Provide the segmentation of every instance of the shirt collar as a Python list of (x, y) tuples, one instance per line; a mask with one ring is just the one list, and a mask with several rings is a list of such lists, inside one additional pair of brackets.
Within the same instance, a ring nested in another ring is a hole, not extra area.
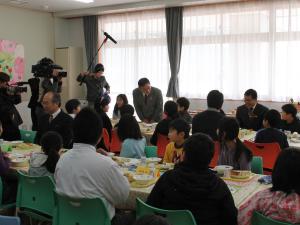
[(60, 107), (56, 112), (52, 114), (53, 119), (57, 117), (57, 116), (61, 111)]
[(93, 151), (96, 152), (96, 150), (95, 146), (89, 144), (81, 143), (74, 143), (73, 145), (73, 149), (77, 150), (86, 149), (84, 150), (88, 149)]
[(221, 111), (215, 108), (208, 107), (207, 110), (210, 111), (220, 112)]

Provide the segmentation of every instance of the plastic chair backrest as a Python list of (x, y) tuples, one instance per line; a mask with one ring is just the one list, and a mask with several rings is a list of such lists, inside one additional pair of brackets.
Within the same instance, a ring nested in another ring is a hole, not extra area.
[(22, 210), (22, 208), (32, 210), (46, 215), (52, 217), (53, 215), (53, 211), (55, 206), (54, 201), (54, 196), (53, 189), (56, 188), (52, 177), (48, 176), (37, 177), (29, 176), (19, 171), (18, 170), (19, 180), (18, 190), (17, 197), (16, 206)]
[(153, 157), (157, 157), (157, 146), (145, 146), (145, 154), (147, 158)]
[(104, 143), (106, 148), (109, 149), (110, 147), (110, 138), (108, 132), (106, 128), (103, 128), (102, 132), (103, 136)]
[(212, 168), (216, 167), (218, 162), (220, 151), (220, 143), (216, 141), (216, 142), (213, 143), (215, 144), (214, 151), (214, 155), (209, 165), (210, 168)]
[(116, 153), (120, 153), (122, 145), (121, 141), (120, 140), (117, 132), (117, 128), (116, 128), (112, 130), (112, 134), (110, 146), (110, 151)]
[(251, 223), (251, 225), (292, 225), (289, 223), (287, 223), (279, 221), (274, 220), (265, 216), (260, 213), (255, 211), (252, 216)]
[(279, 144), (277, 143), (256, 143), (244, 140), (244, 144), (252, 151), (253, 155), (254, 156), (258, 156), (262, 157), (263, 161), (263, 168), (266, 169), (272, 170), (278, 156), (281, 150)]
[(136, 212), (137, 218), (139, 218), (145, 215), (150, 215), (154, 214), (155, 215), (159, 215), (165, 217), (168, 222), (173, 225), (197, 225), (192, 213), (188, 210), (166, 210), (153, 207), (149, 205), (148, 205), (138, 198), (136, 200)]
[(158, 133), (157, 146), (157, 153), (158, 157), (159, 157), (163, 158), (165, 153), (166, 147), (169, 143), (170, 141), (167, 136), (159, 134)]
[(36, 136), (36, 131), (32, 131), (24, 130), (20, 129), (21, 139), (23, 141), (26, 143), (34, 143), (35, 138)]
[(20, 222), (20, 218), (18, 217), (4, 216), (0, 215), (0, 224), (3, 225), (18, 225), (22, 224)]
[(102, 199), (98, 198), (90, 199), (76, 199), (60, 195), (54, 191), (55, 194), (56, 206), (53, 219), (54, 225), (109, 225), (111, 224), (109, 215), (105, 204)]
[(251, 171), (256, 174), (263, 174), (263, 161), (262, 157), (258, 156), (253, 156), (251, 164)]

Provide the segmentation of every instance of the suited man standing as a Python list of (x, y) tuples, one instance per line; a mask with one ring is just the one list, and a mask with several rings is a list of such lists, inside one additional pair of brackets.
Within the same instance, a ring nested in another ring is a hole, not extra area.
[(60, 107), (61, 105), (61, 99), (59, 94), (51, 91), (45, 94), (42, 100), (42, 105), (46, 114), (42, 115), (39, 120), (38, 125), (37, 133), (35, 143), (39, 144), (40, 140), (44, 133), (48, 131), (56, 131), (62, 136), (63, 140), (63, 147), (68, 149), (72, 149), (73, 129), (73, 119), (67, 114), (62, 111)]
[(247, 129), (251, 129), (255, 131), (257, 131), (263, 128), (263, 123), (264, 115), (268, 110), (268, 108), (262, 105), (257, 102), (257, 93), (254, 89), (250, 89), (245, 92), (244, 97), (244, 105), (238, 107), (237, 110), (236, 117), (238, 121), (241, 128)]
[(139, 87), (133, 90), (133, 100), (135, 109), (141, 121), (148, 123), (158, 122), (162, 119), (163, 105), (163, 99), (161, 90), (157, 88), (153, 87), (151, 87), (150, 82), (147, 78), (141, 78), (138, 82)]

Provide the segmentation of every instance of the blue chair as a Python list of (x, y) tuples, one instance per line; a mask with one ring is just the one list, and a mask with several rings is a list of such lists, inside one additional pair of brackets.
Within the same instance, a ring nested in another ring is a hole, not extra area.
[(19, 217), (15, 217), (5, 216), (0, 215), (0, 224), (3, 225), (19, 225), (21, 224), (20, 221)]
[(18, 209), (18, 213), (26, 215), (34, 219), (41, 221), (45, 221), (49, 222), (52, 221), (53, 212), (55, 207), (55, 202), (53, 190), (54, 190), (55, 186), (53, 178), (49, 176), (45, 176), (39, 177), (29, 176), (20, 171), (18, 171), (19, 182), (18, 189), (16, 205)]
[(145, 154), (147, 158), (153, 157), (157, 157), (157, 146), (145, 146)]
[(136, 201), (136, 213), (137, 219), (138, 219), (143, 216), (148, 215), (160, 215), (164, 217), (170, 224), (175, 225), (196, 225), (196, 222), (192, 213), (188, 210), (167, 210), (161, 209), (148, 205), (141, 200), (142, 199), (137, 198)]
[(280, 222), (282, 221), (277, 221), (267, 217), (256, 211), (255, 211), (252, 216), (251, 223), (253, 225), (291, 225), (290, 223)]
[(263, 161), (262, 157), (258, 156), (253, 156), (251, 164), (251, 171), (256, 174), (263, 174)]
[(21, 140), (25, 142), (26, 143), (34, 143), (35, 138), (36, 134), (36, 131), (22, 130), (21, 128), (20, 132), (21, 136)]

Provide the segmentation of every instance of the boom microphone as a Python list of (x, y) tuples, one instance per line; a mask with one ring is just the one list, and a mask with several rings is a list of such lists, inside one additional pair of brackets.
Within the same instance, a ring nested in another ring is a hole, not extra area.
[(115, 44), (117, 44), (117, 41), (112, 38), (107, 32), (104, 32), (104, 35), (109, 39)]

